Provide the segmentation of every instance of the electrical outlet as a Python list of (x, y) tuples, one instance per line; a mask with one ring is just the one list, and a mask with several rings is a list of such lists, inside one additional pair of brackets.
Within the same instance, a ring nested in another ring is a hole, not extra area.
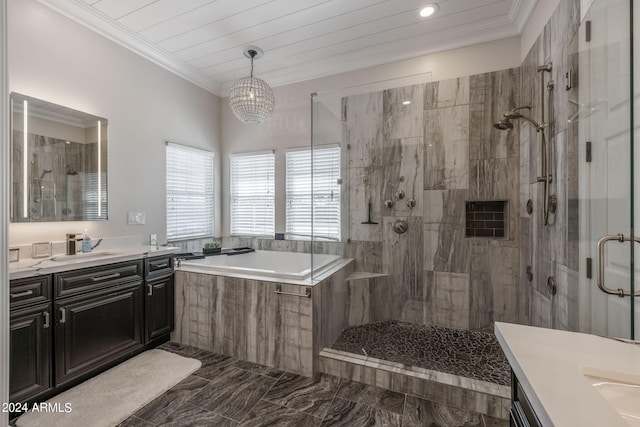
[(145, 215), (146, 217), (145, 212), (128, 212), (128, 224), (131, 225), (141, 225), (145, 224), (145, 219), (146, 221)]

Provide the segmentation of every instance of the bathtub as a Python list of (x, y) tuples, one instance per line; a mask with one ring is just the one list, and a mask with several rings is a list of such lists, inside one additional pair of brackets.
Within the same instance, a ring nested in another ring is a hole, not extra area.
[(184, 260), (180, 262), (179, 268), (186, 271), (245, 278), (273, 281), (286, 281), (292, 283), (305, 282), (309, 283), (311, 278), (319, 279), (348, 260), (336, 255), (313, 254), (314, 269), (311, 268), (311, 253), (302, 253), (258, 250), (250, 253), (234, 255), (223, 255), (209, 256), (203, 259)]

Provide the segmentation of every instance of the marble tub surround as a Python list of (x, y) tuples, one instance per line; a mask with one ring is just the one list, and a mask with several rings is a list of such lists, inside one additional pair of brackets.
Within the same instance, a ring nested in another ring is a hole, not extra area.
[[(246, 363), (230, 357), (175, 343), (166, 343), (160, 348), (200, 360), (203, 365), (201, 369), (131, 416), (118, 427), (147, 426), (189, 426), (194, 425), (231, 426), (257, 426), (280, 425), (311, 426), (340, 426), (379, 425), (416, 427), (420, 426), (457, 427), (463, 425), (470, 427), (508, 427), (507, 421), (481, 414), (475, 411), (443, 404), (326, 374), (319, 374), (310, 378), (283, 371), (276, 371), (264, 366)], [(265, 384), (269, 387), (262, 396), (256, 397), (254, 393), (246, 394), (237, 391), (254, 388), (263, 390)], [(209, 398), (220, 404), (214, 408), (209, 404)], [(241, 414), (239, 408), (245, 408)]]
[(594, 335), (543, 328), (503, 323), (496, 323), (495, 328), (496, 336), (538, 417), (543, 425), (566, 426), (630, 426), (598, 392), (586, 378), (585, 373), (601, 371), (604, 378), (609, 378), (608, 372), (617, 372), (628, 375), (630, 381), (633, 376), (640, 379), (640, 345), (622, 342)]
[[(10, 280), (77, 269), (149, 257), (159, 256), (178, 252), (178, 247), (164, 246), (152, 247), (147, 244), (141, 244), (145, 239), (141, 236), (123, 236), (121, 237), (103, 238), (101, 243), (89, 253), (85, 254), (81, 253), (69, 257), (65, 257), (65, 242), (53, 242), (51, 258), (35, 259), (28, 257), (23, 258), (22, 251), (29, 253), (31, 245), (16, 246), (21, 250), (20, 262), (9, 264)], [(96, 244), (98, 239), (92, 237), (92, 245)], [(62, 258), (55, 258), (62, 255)]]
[[(313, 285), (308, 282), (299, 284), (221, 276), (178, 270), (175, 275), (175, 329), (172, 335), (173, 340), (183, 344), (197, 347), (243, 360), (308, 376), (312, 376), (317, 370), (317, 355), (320, 349), (335, 340), (342, 329), (347, 328), (349, 319), (348, 301), (345, 297), (345, 280), (353, 271), (353, 262), (346, 261), (344, 265)], [(282, 295), (275, 293), (280, 286), (281, 291), (295, 295)], [(303, 297), (311, 285), (311, 298)]]

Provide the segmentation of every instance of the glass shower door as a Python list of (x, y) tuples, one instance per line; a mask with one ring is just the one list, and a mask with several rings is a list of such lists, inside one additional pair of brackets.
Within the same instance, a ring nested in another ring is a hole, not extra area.
[(631, 47), (630, 0), (595, 0), (583, 19), (579, 33), (579, 94), (577, 118), (579, 139), (580, 213), (580, 327), (582, 331), (613, 337), (633, 338), (638, 317), (638, 306), (632, 295), (639, 286), (634, 286), (634, 277), (639, 275), (633, 268), (634, 252), (640, 250), (640, 245), (634, 246), (634, 198), (632, 103)]
[(323, 267), (328, 261), (327, 255), (343, 254), (342, 244), (347, 234), (345, 221), (347, 208), (346, 180), (344, 174), (346, 159), (346, 144), (344, 140), (344, 126), (341, 116), (342, 99), (339, 91), (333, 91), (320, 94), (311, 94), (311, 173), (310, 177), (311, 185), (311, 210), (312, 264), (315, 278), (322, 273)]

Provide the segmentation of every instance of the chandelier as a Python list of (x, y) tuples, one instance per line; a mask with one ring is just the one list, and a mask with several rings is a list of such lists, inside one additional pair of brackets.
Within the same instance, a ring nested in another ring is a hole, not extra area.
[(234, 83), (229, 93), (229, 105), (234, 115), (241, 121), (248, 124), (259, 124), (269, 119), (274, 110), (275, 100), (273, 92), (269, 85), (264, 81), (253, 76), (253, 65), (254, 59), (262, 55), (262, 51), (256, 47), (249, 47), (244, 51), (244, 55), (251, 59), (251, 71), (250, 76), (241, 78)]

